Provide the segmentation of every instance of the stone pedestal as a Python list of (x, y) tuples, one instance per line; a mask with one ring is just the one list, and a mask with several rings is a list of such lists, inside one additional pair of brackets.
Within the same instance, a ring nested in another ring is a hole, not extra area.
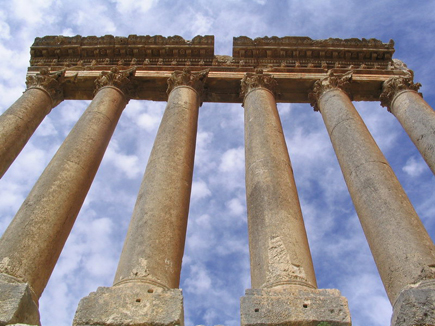
[(80, 301), (72, 326), (98, 326), (102, 325), (109, 326), (141, 326), (145, 325), (150, 326), (184, 326), (183, 298), (181, 289), (174, 289), (166, 290), (158, 289), (152, 290), (148, 284), (134, 283), (120, 285), (111, 287), (101, 287)]
[(381, 104), (388, 107), (388, 109), (398, 120), (411, 139), (434, 174), (435, 174), (435, 112), (417, 91), (421, 85), (413, 83), (412, 77), (393, 77), (383, 83), (383, 92), (381, 95)]
[(339, 290), (324, 289), (320, 290), (316, 289), (302, 289), (300, 287), (292, 289), (254, 289), (246, 290), (246, 295), (241, 298), (241, 326), (275, 326), (279, 325), (310, 326), (351, 326), (351, 321), (350, 314), (347, 301), (345, 297), (341, 296)]
[(7, 110), (0, 116), (0, 179), (18, 155), (45, 117), (51, 110), (55, 106), (61, 102), (63, 95), (61, 85), (63, 81), (64, 72), (58, 72), (50, 75), (47, 70), (42, 70), (41, 73), (34, 76), (28, 76), (26, 84), (28, 88), (20, 98)]
[(40, 325), (39, 320), (38, 301), (30, 287), (27, 283), (23, 283), (16, 279), (6, 274), (0, 274), (0, 326), (13, 324), (18, 322), (35, 325)]
[(392, 318), (391, 326), (430, 326), (435, 325), (435, 283), (434, 279), (429, 281), (422, 281), (420, 284), (411, 286), (403, 290), (399, 295), (394, 305), (394, 312)]

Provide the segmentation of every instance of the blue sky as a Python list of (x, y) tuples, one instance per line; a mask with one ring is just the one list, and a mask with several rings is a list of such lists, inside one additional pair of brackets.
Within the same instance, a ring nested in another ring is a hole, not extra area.
[[(336, 1), (198, 0), (186, 1), (152, 0), (73, 1), (39, 0), (0, 0), (0, 112), (6, 110), (23, 92), (30, 47), (35, 37), (50, 35), (147, 35), (181, 36), (188, 40), (199, 34), (215, 35), (215, 54), (231, 55), (232, 36), (308, 36), (314, 39), (336, 38), (378, 38), (385, 43), (394, 38), (396, 52), (393, 58), (402, 59), (415, 73), (415, 81), (423, 84), (421, 90), (427, 102), (434, 108), (435, 102), (435, 2), (394, 0), (374, 1)], [(250, 286), (244, 172), (243, 109), (240, 104), (220, 104), (204, 103), (200, 110), (194, 176), (187, 238), (181, 284), (184, 295), (186, 325), (223, 325), (234, 326), (239, 324), (239, 299)], [(389, 326), (391, 309), (346, 187), (321, 116), (307, 104), (278, 104), (279, 110), (295, 175), (318, 282), (319, 288), (337, 288), (348, 298), (354, 326)], [(111, 285), (141, 180), (166, 103), (130, 101), (121, 118), (90, 191), (47, 287), (40, 300), (42, 326), (70, 325), (79, 300), (101, 286)], [(376, 102), (356, 102), (356, 107), (393, 168), (430, 235), (435, 238), (435, 178), (395, 118)], [(89, 103), (85, 101), (68, 101), (60, 104), (47, 117), (9, 170), (0, 181), (0, 234), (4, 231), (46, 165)]]

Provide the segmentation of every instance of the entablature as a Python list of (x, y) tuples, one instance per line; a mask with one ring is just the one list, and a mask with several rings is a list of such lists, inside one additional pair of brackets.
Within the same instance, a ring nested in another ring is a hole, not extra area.
[(167, 80), (174, 71), (186, 69), (193, 71), (210, 70), (205, 87), (204, 102), (241, 103), (241, 81), (246, 73), (253, 73), (259, 68), (276, 79), (278, 85), (276, 90), (277, 102), (310, 103), (308, 95), (316, 81), (325, 77), (330, 70), (336, 75), (354, 72), (350, 90), (355, 101), (378, 101), (383, 82), (393, 76), (409, 76), (412, 72), (400, 61), (391, 59), (394, 52), (394, 42), (384, 43), (378, 40), (341, 39), (313, 40), (307, 37), (268, 37), (252, 39), (242, 36), (233, 39), (233, 56), (214, 55), (214, 36), (197, 36), (190, 41), (178, 36), (168, 37), (131, 35), (127, 37), (116, 37), (107, 35), (102, 37), (89, 36), (81, 37), (48, 36), (37, 38), (31, 48), (31, 57), (28, 75), (35, 75), (45, 67), (52, 71), (65, 70), (65, 77), (74, 77), (74, 82), (64, 84), (64, 99), (92, 99), (95, 88), (94, 82), (101, 72), (117, 67), (119, 71), (136, 68), (132, 83), (131, 99), (167, 101)]

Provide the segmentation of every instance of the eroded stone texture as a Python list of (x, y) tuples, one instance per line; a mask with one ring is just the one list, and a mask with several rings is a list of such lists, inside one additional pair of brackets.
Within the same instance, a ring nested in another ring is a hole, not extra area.
[(351, 196), (390, 301), (394, 303), (401, 290), (411, 284), (418, 284), (422, 279), (434, 279), (435, 249), (432, 241), (416, 213), (413, 207), (395, 175), (346, 93), (339, 88), (325, 88), (319, 87), (317, 96), (318, 100), (318, 105), (330, 137)]
[(284, 325), (317, 326), (321, 325), (336, 326), (351, 326), (351, 320), (346, 298), (340, 295), (340, 291), (328, 289), (317, 290), (297, 287), (293, 289), (251, 289), (246, 291), (246, 295), (241, 298), (241, 326), (267, 326)]
[(100, 287), (97, 290), (81, 300), (74, 318), (73, 326), (165, 326), (184, 326), (183, 298), (182, 293), (180, 289), (174, 289), (154, 292), (150, 294), (148, 285), (139, 283), (130, 283), (112, 287)]
[(383, 92), (381, 95), (381, 104), (388, 107), (388, 109), (398, 120), (420, 152), (422, 156), (435, 175), (435, 112), (422, 97), (418, 90), (421, 85), (418, 83), (414, 84), (412, 74), (407, 77), (393, 77), (384, 82), (383, 87)]
[(18, 280), (4, 274), (0, 274), (0, 326), (8, 325), (20, 322), (27, 323), (25, 324), (39, 325), (39, 314), (37, 300), (28, 284), (19, 282)]
[(192, 179), (197, 128), (198, 112), (200, 104), (200, 95), (207, 72), (194, 73), (178, 71), (174, 73), (169, 82), (169, 96), (168, 103), (159, 128), (143, 179), (115, 277), (114, 284), (141, 281), (163, 288), (178, 288), (185, 240)]
[(287, 284), (297, 284), (308, 287), (316, 288), (316, 281), (306, 234), (290, 160), (282, 129), (281, 123), (272, 91), (276, 86), (276, 82), (270, 74), (263, 74), (260, 70), (255, 74), (247, 74), (242, 82), (242, 92), (245, 96), (244, 100), (245, 114), (245, 128), (246, 184), (251, 270), (252, 288), (272, 287)]
[(0, 240), (0, 272), (13, 276), (23, 282), (28, 282), (35, 294), (36, 300), (40, 297), (50, 276), (92, 182), (118, 120), (127, 102), (127, 98), (119, 89), (112, 86), (107, 86), (100, 89), (88, 108), (74, 127), (38, 180)]
[(62, 87), (64, 80), (64, 71), (49, 73), (47, 69), (42, 69), (39, 74), (32, 76), (27, 76), (27, 89), (21, 97), (7, 110), (0, 116), (0, 179), (21, 151), (36, 129), (51, 109), (61, 102), (63, 98)]
[(428, 282), (422, 282), (417, 286), (411, 286), (401, 292), (394, 305), (394, 311), (391, 324), (393, 326), (431, 326), (435, 325), (435, 283), (433, 280)]

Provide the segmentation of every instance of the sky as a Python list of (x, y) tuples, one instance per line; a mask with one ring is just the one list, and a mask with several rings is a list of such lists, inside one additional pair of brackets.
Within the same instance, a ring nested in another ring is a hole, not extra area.
[[(394, 58), (404, 61), (415, 73), (415, 81), (421, 83), (425, 100), (434, 108), (435, 102), (435, 1), (373, 0), (309, 0), (301, 1), (287, 0), (193, 0), (187, 1), (151, 0), (71, 1), (49, 0), (0, 0), (0, 113), (6, 110), (25, 90), (25, 77), (30, 57), (29, 50), (35, 38), (47, 35), (83, 36), (112, 34), (116, 36), (141, 35), (181, 36), (188, 40), (197, 35), (215, 35), (215, 54), (231, 55), (232, 37), (244, 35), (252, 38), (267, 36), (307, 36), (314, 39), (339, 38), (377, 38), (385, 43), (394, 38), (396, 51)], [(187, 236), (180, 285), (184, 293), (185, 325), (221, 325), (234, 326), (240, 324), (240, 298), (250, 286), (249, 258), (244, 175), (244, 152), (243, 109), (240, 104), (204, 103), (200, 110), (192, 191)], [(306, 104), (278, 104), (279, 111), (296, 181), (319, 288), (337, 288), (348, 300), (354, 326), (384, 326), (390, 324), (391, 308), (356, 214), (320, 114)], [(165, 102), (130, 101), (122, 115), (97, 174), (72, 231), (40, 301), (42, 326), (71, 325), (79, 300), (98, 288), (112, 284), (118, 261), (142, 177), (165, 106)], [(355, 106), (395, 172), (431, 237), (435, 238), (435, 178), (394, 116), (376, 102), (354, 102)], [(11, 167), (0, 181), (0, 234), (5, 230), (41, 173), (87, 106), (90, 101), (64, 101), (47, 116)]]

